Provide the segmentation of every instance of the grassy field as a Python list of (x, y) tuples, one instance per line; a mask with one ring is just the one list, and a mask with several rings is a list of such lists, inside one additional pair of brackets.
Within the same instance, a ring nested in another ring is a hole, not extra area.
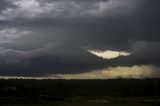
[(160, 106), (160, 79), (121, 79), (101, 80), (33, 80), (35, 79), (27, 80), (22, 80), (14, 79), (6, 80), (2, 79), (1, 81), (0, 79), (0, 106)]
[[(151, 105), (148, 104), (138, 103), (111, 103), (107, 104), (103, 103), (105, 104), (101, 103), (103, 104), (99, 103), (65, 103), (59, 106), (156, 106), (154, 105), (149, 104)], [(157, 104), (157, 106), (158, 106), (158, 105)]]
[(103, 99), (101, 98), (93, 98), (95, 99), (88, 97), (89, 98), (77, 97), (76, 100), (73, 100), (73, 97), (72, 99), (68, 99), (60, 101), (48, 100), (41, 100), (23, 99), (25, 100), (21, 99), (10, 100), (3, 102), (1, 100), (0, 106), (159, 106), (160, 104), (160, 103), (156, 101), (160, 99), (146, 98), (148, 99), (144, 98), (106, 98), (108, 99), (104, 98)]
[(103, 103), (105, 104), (101, 103), (76, 103), (66, 102), (62, 103), (48, 102), (49, 103), (45, 102), (47, 103), (40, 103), (26, 104), (12, 104), (0, 105), (3, 106), (159, 106), (157, 105), (150, 104), (138, 103), (111, 103), (107, 104)]

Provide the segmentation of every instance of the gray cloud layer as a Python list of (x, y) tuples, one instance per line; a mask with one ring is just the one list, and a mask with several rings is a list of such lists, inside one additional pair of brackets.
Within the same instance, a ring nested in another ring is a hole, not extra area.
[[(1, 0), (0, 3), (0, 75), (12, 75), (35, 76), (41, 76), (49, 74), (62, 73), (79, 73), (91, 71), (93, 70), (111, 67), (124, 66), (145, 65), (150, 64), (159, 66), (160, 60), (159, 52), (160, 40), (159, 33), (160, 35), (160, 13), (159, 0), (94, 0)], [(110, 50), (132, 52), (132, 55), (124, 57), (125, 56), (110, 60), (105, 60), (88, 52), (87, 49)]]

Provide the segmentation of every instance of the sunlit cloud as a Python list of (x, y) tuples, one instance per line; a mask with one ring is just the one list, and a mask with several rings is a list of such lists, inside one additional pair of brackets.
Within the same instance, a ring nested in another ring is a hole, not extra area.
[(142, 66), (125, 67), (121, 67), (111, 68), (100, 70), (95, 70), (90, 72), (77, 74), (53, 74), (40, 77), (32, 77), (16, 76), (0, 76), (0, 79), (35, 79), (39, 80), (44, 79), (67, 79), (65, 80), (70, 79), (107, 79), (122, 78), (126, 78), (128, 79), (133, 78), (137, 79), (148, 78), (159, 78), (160, 76), (160, 67), (151, 65), (140, 65)]
[(105, 59), (111, 59), (116, 58), (120, 56), (129, 56), (131, 53), (120, 51), (110, 51), (112, 50), (101, 51), (89, 50), (89, 52), (97, 56), (101, 57)]
[(144, 78), (158, 78), (160, 75), (160, 71), (159, 73), (160, 67), (155, 66), (151, 65), (143, 65), (141, 66), (125, 67), (119, 67), (107, 69), (100, 70), (96, 70), (91, 72), (78, 74), (65, 74), (61, 75), (63, 74), (56, 75), (63, 79), (104, 79), (121, 78), (137, 78), (135, 79)]

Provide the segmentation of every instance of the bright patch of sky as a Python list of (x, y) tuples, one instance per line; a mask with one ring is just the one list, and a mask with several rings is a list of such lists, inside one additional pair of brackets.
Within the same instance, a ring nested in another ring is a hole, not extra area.
[(120, 51), (113, 51), (111, 50), (101, 51), (89, 50), (89, 52), (97, 56), (101, 57), (105, 59), (111, 59), (116, 58), (120, 56), (129, 56), (131, 53)]

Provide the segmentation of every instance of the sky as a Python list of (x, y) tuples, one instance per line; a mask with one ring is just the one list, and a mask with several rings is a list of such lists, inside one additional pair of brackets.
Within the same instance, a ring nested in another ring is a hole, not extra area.
[(57, 79), (55, 78), (70, 79), (98, 79), (121, 78), (154, 78), (160, 77), (160, 19), (160, 0), (0, 0), (0, 78), (13, 77), (15, 78), (19, 77), (26, 78), (50, 78)]

